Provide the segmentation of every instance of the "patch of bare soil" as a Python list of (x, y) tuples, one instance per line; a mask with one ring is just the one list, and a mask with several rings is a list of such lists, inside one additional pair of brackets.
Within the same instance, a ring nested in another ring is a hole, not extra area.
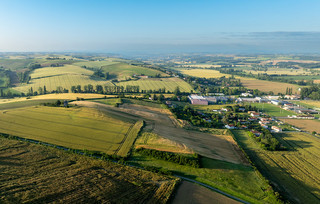
[(180, 185), (172, 202), (174, 204), (206, 204), (210, 203), (229, 204), (237, 204), (240, 203), (230, 198), (225, 196), (206, 188), (190, 182), (184, 181), (180, 184)]

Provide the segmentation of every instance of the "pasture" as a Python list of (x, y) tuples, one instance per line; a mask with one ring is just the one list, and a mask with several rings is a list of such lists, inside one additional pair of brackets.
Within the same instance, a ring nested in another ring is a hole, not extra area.
[(204, 69), (183, 69), (179, 71), (183, 74), (192, 76), (196, 77), (213, 78), (219, 78), (224, 76), (227, 77), (231, 77), (231, 75), (227, 74), (220, 73), (220, 72), (216, 70)]
[(151, 78), (149, 79), (144, 79), (134, 80), (117, 83), (116, 85), (125, 87), (128, 85), (135, 86), (139, 86), (141, 91), (142, 90), (146, 90), (144, 91), (153, 90), (158, 90), (164, 88), (168, 91), (172, 92), (177, 88), (175, 87), (179, 87), (181, 92), (191, 92), (192, 88), (189, 84), (181, 79), (177, 78)]
[(42, 106), (34, 106), (32, 107), (28, 107), (2, 110), (0, 120), (0, 132), (26, 138), (45, 142), (74, 149), (84, 149), (101, 152), (112, 155), (126, 156), (131, 147), (138, 132), (142, 126), (142, 122), (138, 122), (124, 118), (115, 118), (111, 115), (107, 115), (97, 110), (90, 108), (77, 107), (71, 108), (48, 107)]
[(275, 134), (279, 141), (288, 148), (288, 151), (273, 151), (262, 150), (257, 142), (252, 138), (247, 135), (246, 131), (242, 130), (237, 130), (233, 132), (240, 146), (246, 151), (250, 158), (255, 164), (261, 173), (269, 179), (286, 198), (295, 203), (319, 203), (320, 199), (320, 183), (318, 178), (320, 177), (320, 170), (318, 165), (320, 150), (320, 142), (318, 138), (305, 133), (295, 132), (289, 133)]
[(15, 90), (26, 93), (30, 90), (31, 86), (33, 89), (33, 91), (38, 91), (39, 87), (44, 88), (42, 87), (46, 86), (47, 91), (51, 91), (56, 90), (58, 86), (62, 87), (69, 90), (71, 93), (71, 86), (81, 85), (83, 90), (83, 86), (90, 84), (94, 86), (99, 85), (105, 85), (112, 86), (113, 84), (109, 81), (104, 80), (99, 78), (92, 78), (93, 71), (82, 68), (77, 66), (71, 65), (67, 65), (62, 67), (49, 67), (37, 69), (31, 74), (31, 79), (29, 84), (24, 84), (18, 87), (14, 87)]
[(121, 165), (111, 162), (98, 160), (49, 147), (42, 146), (19, 141), (0, 138), (0, 162), (1, 176), (0, 197), (1, 203), (103, 203), (167, 203), (177, 183), (177, 179), (170, 177), (131, 167)]
[(109, 73), (112, 78), (116, 78), (120, 80), (126, 80), (124, 79), (132, 78), (133, 75), (137, 75), (154, 76), (158, 74), (161, 76), (168, 76), (167, 74), (157, 70), (152, 69), (139, 66), (131, 65), (130, 64), (121, 62), (122, 63), (117, 63), (104, 66), (102, 66), (102, 68), (104, 72), (109, 72)]

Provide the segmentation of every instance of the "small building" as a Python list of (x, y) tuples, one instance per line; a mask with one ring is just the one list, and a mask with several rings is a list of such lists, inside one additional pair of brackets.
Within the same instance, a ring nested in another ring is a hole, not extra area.
[(276, 100), (271, 100), (270, 103), (276, 105), (282, 105), (282, 101)]
[(235, 129), (237, 128), (233, 125), (231, 124), (229, 125), (225, 125), (225, 128), (230, 129)]
[(255, 117), (261, 116), (260, 115), (260, 113), (253, 111), (251, 111), (250, 114), (250, 116)]
[(281, 128), (276, 126), (272, 126), (272, 128), (271, 126), (272, 132), (282, 132), (282, 129)]
[(246, 97), (253, 97), (253, 95), (249, 93), (241, 93), (241, 96)]

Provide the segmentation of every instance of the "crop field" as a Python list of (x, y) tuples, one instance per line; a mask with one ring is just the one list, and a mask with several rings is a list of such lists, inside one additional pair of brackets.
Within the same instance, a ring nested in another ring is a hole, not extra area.
[(224, 76), (228, 77), (232, 76), (228, 74), (223, 74), (216, 70), (202, 69), (183, 69), (181, 70), (180, 70), (182, 74), (188, 75), (196, 77), (214, 78), (219, 78)]
[(126, 166), (116, 164), (112, 162), (98, 160), (52, 148), (4, 138), (0, 138), (0, 162), (1, 176), (0, 197), (1, 203), (161, 203), (166, 204), (174, 189), (177, 183), (177, 179), (143, 170)]
[(197, 68), (210, 68), (215, 67), (213, 68), (221, 67), (221, 65), (206, 64), (190, 64), (186, 65), (180, 65), (183, 67), (190, 68), (188, 67)]
[(88, 108), (61, 108), (53, 107), (38, 106), (34, 107), (29, 107), (13, 109), (2, 110), (0, 120), (0, 132), (26, 138), (45, 142), (74, 149), (84, 149), (103, 152), (111, 155), (114, 154), (121, 156), (126, 156), (138, 132), (142, 126), (142, 123), (127, 119), (120, 120), (108, 115), (104, 114), (97, 110)]
[(155, 78), (153, 79), (142, 79), (134, 81), (135, 80), (130, 81), (122, 82), (116, 84), (116, 85), (123, 86), (131, 85), (140, 87), (140, 90), (158, 90), (164, 88), (167, 90), (165, 91), (169, 91), (173, 92), (176, 88), (177, 87), (179, 87), (181, 92), (189, 92), (194, 89), (186, 82), (180, 79), (176, 78)]
[(289, 115), (295, 115), (296, 113), (292, 111), (288, 111), (281, 108), (275, 105), (266, 103), (250, 103), (251, 106), (253, 106), (257, 107), (259, 111), (263, 112), (271, 116), (280, 117), (287, 117)]
[(108, 72), (109, 72), (110, 76), (114, 78), (118, 78), (119, 80), (123, 80), (127, 78), (132, 78), (133, 75), (139, 75), (154, 76), (158, 74), (161, 76), (168, 76), (167, 74), (157, 70), (152, 69), (139, 66), (136, 66), (125, 63), (114, 63), (116, 64), (105, 65), (107, 66), (102, 66), (103, 71)]
[(171, 152), (178, 153), (183, 153), (192, 154), (194, 153), (192, 149), (188, 148), (187, 146), (173, 141), (162, 137), (154, 133), (149, 132), (145, 132), (140, 136), (138, 137), (135, 143), (135, 148), (137, 148), (137, 149), (142, 147), (148, 149), (153, 149), (161, 151)]
[(290, 124), (299, 128), (305, 131), (311, 132), (313, 131), (317, 131), (315, 132), (320, 133), (320, 121), (316, 119), (315, 120), (311, 120), (295, 119), (287, 118), (289, 119), (280, 119), (286, 123)]
[(232, 131), (242, 147), (247, 153), (251, 159), (256, 165), (262, 174), (268, 178), (286, 198), (295, 203), (319, 203), (320, 199), (320, 183), (319, 179), (320, 175), (320, 168), (318, 164), (320, 157), (320, 139), (305, 133), (295, 132), (289, 133), (275, 134), (279, 141), (288, 148), (288, 151), (273, 151), (262, 150), (255, 140), (247, 135), (245, 131), (242, 130)]
[(292, 88), (293, 92), (294, 93), (298, 93), (298, 90), (299, 86), (292, 84), (277, 82), (273, 82), (264, 80), (260, 80), (252, 78), (249, 78), (239, 77), (244, 87), (251, 89), (257, 89), (264, 92), (269, 92), (271, 91), (275, 93), (273, 94), (283, 93), (284, 95), (287, 89), (288, 88)]
[(68, 65), (61, 67), (52, 67), (36, 69), (31, 75), (31, 79), (29, 84), (25, 84), (14, 88), (16, 90), (22, 92), (27, 93), (32, 86), (34, 91), (37, 91), (39, 87), (44, 88), (42, 87), (46, 86), (47, 91), (57, 90), (58, 85), (71, 91), (71, 86), (81, 85), (83, 90), (83, 86), (90, 84), (94, 86), (99, 85), (103, 85), (101, 86), (108, 85), (114, 85), (110, 81), (106, 81), (102, 79), (94, 78), (90, 77), (93, 73), (92, 71), (72, 65)]

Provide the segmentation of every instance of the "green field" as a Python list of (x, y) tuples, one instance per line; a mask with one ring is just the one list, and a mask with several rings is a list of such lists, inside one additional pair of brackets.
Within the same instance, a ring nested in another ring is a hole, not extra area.
[(246, 151), (250, 158), (255, 164), (262, 174), (268, 178), (286, 198), (295, 203), (320, 203), (320, 184), (319, 180), (320, 174), (320, 169), (318, 163), (320, 159), (320, 142), (318, 138), (305, 133), (296, 132), (290, 133), (276, 134), (276, 136), (281, 143), (289, 149), (288, 151), (273, 151), (262, 150), (257, 142), (252, 138), (247, 135), (246, 131), (242, 130), (235, 130), (237, 131), (232, 131), (241, 147)]
[(106, 115), (94, 109), (84, 108), (62, 108), (38, 106), (28, 107), (2, 110), (0, 113), (0, 132), (35, 140), (37, 140), (53, 144), (67, 147), (75, 149), (84, 149), (103, 152), (109, 154), (115, 154), (121, 156), (126, 156), (131, 147), (134, 140), (143, 123), (124, 118), (117, 119), (109, 115)]
[(271, 116), (280, 117), (287, 117), (288, 115), (292, 115), (296, 114), (296, 113), (292, 111), (288, 111), (281, 108), (275, 105), (266, 103), (250, 103), (251, 106), (254, 106), (258, 108), (259, 110), (260, 111), (265, 113)]
[(122, 63), (117, 63), (108, 65), (106, 66), (102, 66), (103, 71), (105, 72), (109, 72), (110, 76), (114, 78), (118, 78), (120, 80), (124, 80), (127, 78), (132, 78), (133, 75), (139, 75), (154, 76), (158, 74), (161, 76), (168, 76), (168, 75), (164, 73), (157, 70), (152, 69), (139, 66), (136, 66), (120, 62)]
[(71, 93), (71, 86), (81, 85), (83, 90), (83, 86), (90, 84), (94, 86), (99, 85), (106, 85), (110, 86), (114, 85), (109, 81), (104, 80), (99, 78), (92, 78), (93, 71), (82, 68), (77, 66), (71, 65), (67, 65), (62, 67), (49, 67), (37, 69), (31, 74), (31, 79), (29, 84), (25, 84), (14, 88), (16, 90), (22, 92), (27, 93), (32, 86), (34, 91), (38, 91), (39, 87), (44, 88), (42, 87), (46, 86), (47, 91), (51, 91), (56, 90), (58, 86), (68, 89)]
[(123, 86), (131, 85), (134, 86), (140, 86), (140, 90), (147, 90), (145, 91), (152, 90), (158, 90), (164, 88), (167, 90), (165, 91), (169, 91), (173, 92), (176, 88), (177, 87), (179, 87), (181, 92), (189, 92), (194, 89), (186, 82), (178, 78), (154, 78), (152, 79), (145, 79), (135, 80), (117, 83), (116, 85)]
[(111, 61), (107, 60), (109, 61), (106, 60), (102, 60), (104, 61), (86, 61), (73, 63), (73, 65), (80, 66), (84, 66), (92, 68), (101, 68), (102, 66), (106, 66), (119, 63), (120, 62), (114, 62), (110, 60)]

